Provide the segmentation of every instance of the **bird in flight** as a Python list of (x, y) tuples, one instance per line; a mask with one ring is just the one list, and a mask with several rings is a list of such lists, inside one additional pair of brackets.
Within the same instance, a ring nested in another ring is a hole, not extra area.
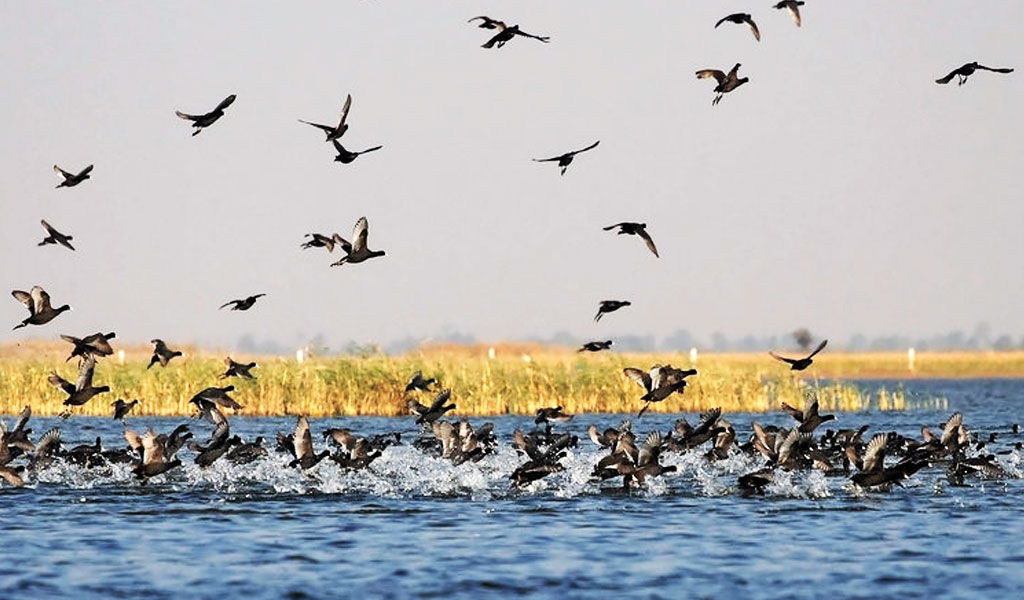
[(174, 113), (181, 119), (192, 121), (192, 126), (195, 130), (192, 134), (193, 136), (197, 135), (205, 128), (211, 125), (224, 115), (224, 110), (232, 104), (236, 100), (236, 95), (232, 94), (223, 100), (216, 108), (209, 112), (201, 115), (192, 115), (177, 111)]
[(603, 228), (604, 231), (609, 231), (618, 227), (617, 235), (636, 235), (645, 241), (648, 248), (656, 257), (660, 257), (654, 242), (646, 230), (646, 223), (641, 223), (624, 222), (612, 225)]
[(220, 310), (231, 305), (231, 310), (235, 311), (237, 310), (244, 311), (250, 309), (255, 304), (257, 299), (266, 295), (265, 293), (255, 294), (244, 299), (231, 300), (220, 306)]
[(59, 376), (56, 372), (52, 372), (48, 379), (51, 384), (65, 392), (68, 396), (62, 404), (70, 406), (81, 406), (97, 395), (111, 391), (109, 386), (93, 386), (92, 384), (96, 363), (95, 357), (89, 355), (81, 364), (78, 378), (75, 384), (70, 383)]
[(714, 78), (718, 84), (714, 89), (717, 95), (712, 102), (713, 106), (718, 104), (722, 98), (724, 94), (732, 91), (749, 81), (748, 77), (738, 78), (738, 70), (741, 64), (737, 63), (727, 74), (719, 70), (713, 69), (704, 69), (696, 72), (697, 79)]
[(352, 98), (349, 93), (343, 106), (339, 122), (336, 126), (325, 125), (311, 122), (299, 119), (299, 122), (310, 125), (322, 130), (326, 133), (326, 141), (333, 141), (342, 137), (349, 127), (346, 123), (347, 116), (351, 107)]
[(350, 151), (345, 148), (336, 139), (331, 140), (335, 148), (338, 153), (334, 160), (343, 164), (348, 164), (352, 162), (361, 155), (381, 149), (382, 145), (375, 146), (361, 151)]
[(799, 7), (804, 5), (806, 3), (801, 0), (783, 0), (774, 5), (774, 8), (781, 10), (783, 9), (788, 10), (796, 25), (800, 27), (802, 23)]
[(722, 23), (727, 22), (738, 24), (747, 24), (750, 28), (756, 40), (760, 42), (760, 33), (758, 28), (751, 15), (746, 13), (736, 13), (725, 16), (715, 24), (715, 28), (718, 28)]
[(949, 74), (935, 81), (939, 84), (948, 84), (954, 77), (958, 77), (958, 85), (962, 85), (966, 83), (968, 78), (978, 70), (984, 70), (999, 73), (1010, 73), (1015, 70), (1012, 68), (993, 68), (981, 65), (977, 61), (965, 64), (949, 73)]
[(555, 157), (540, 159), (532, 159), (536, 162), (557, 162), (557, 164), (561, 169), (561, 175), (564, 175), (568, 167), (577, 155), (590, 150), (598, 146), (601, 140), (599, 140), (585, 148), (565, 153)]
[(576, 352), (597, 352), (610, 349), (613, 343), (610, 339), (606, 341), (593, 341), (583, 344)]
[(73, 251), (75, 250), (70, 241), (73, 237), (61, 233), (54, 228), (45, 220), (41, 220), (41, 224), (46, 230), (48, 235), (42, 241), (38, 243), (38, 246), (44, 246), (50, 244), (59, 244)]
[(630, 301), (608, 300), (604, 300), (600, 302), (598, 311), (594, 318), (595, 322), (600, 321), (604, 314), (616, 311), (624, 307), (632, 305)]
[(332, 252), (340, 237), (336, 232), (332, 236), (328, 236), (317, 233), (307, 233), (304, 237), (311, 238), (307, 241), (303, 242), (299, 247), (303, 249), (316, 248), (327, 248), (328, 252)]
[(791, 370), (798, 371), (806, 370), (813, 362), (813, 357), (823, 350), (829, 341), (827, 339), (822, 341), (816, 349), (804, 358), (794, 359), (783, 357), (772, 351), (768, 353), (774, 358), (790, 365)]
[(243, 363), (239, 363), (233, 360), (229, 357), (225, 358), (226, 371), (220, 377), (221, 379), (229, 377), (240, 377), (248, 379), (255, 379), (250, 370), (259, 366), (256, 362)]
[(698, 374), (695, 369), (683, 370), (677, 369), (669, 365), (654, 365), (648, 373), (636, 368), (630, 367), (624, 369), (623, 373), (642, 387), (647, 392), (640, 399), (646, 403), (636, 417), (640, 418), (649, 407), (651, 403), (662, 401), (677, 392), (681, 393), (687, 384), (686, 377)]
[(89, 173), (93, 170), (94, 166), (90, 164), (77, 174), (74, 174), (64, 170), (57, 165), (53, 166), (54, 171), (60, 174), (64, 177), (64, 181), (57, 185), (56, 188), (67, 187), (74, 187), (86, 180), (91, 178)]
[(178, 351), (173, 351), (169, 349), (164, 341), (160, 339), (154, 339), (150, 342), (154, 344), (154, 351), (147, 369), (158, 363), (163, 367), (167, 366), (170, 360), (178, 356), (182, 356), (182, 352)]
[(518, 25), (508, 26), (503, 22), (486, 16), (477, 16), (468, 20), (469, 23), (480, 20), (479, 28), (494, 30), (498, 32), (481, 47), (485, 48), (501, 47), (516, 36), (520, 36), (537, 40), (547, 44), (551, 38), (544, 36), (537, 36), (521, 31)]
[(361, 217), (356, 223), (353, 232), (353, 242), (351, 243), (339, 237), (338, 242), (347, 255), (336, 262), (331, 264), (331, 266), (340, 266), (346, 263), (358, 263), (372, 258), (384, 256), (385, 251), (373, 251), (369, 250), (367, 245), (368, 231), (368, 222), (365, 217)]
[(32, 286), (30, 293), (19, 290), (13, 290), (11, 295), (27, 307), (31, 315), (14, 328), (15, 330), (29, 325), (43, 325), (49, 322), (65, 311), (71, 310), (70, 306), (65, 304), (55, 309), (51, 305), (50, 295), (40, 286)]
[(68, 335), (60, 335), (61, 339), (70, 343), (74, 346), (66, 362), (77, 356), (83, 359), (90, 357), (102, 358), (113, 354), (113, 350), (108, 341), (116, 337), (116, 333), (112, 332), (108, 333), (97, 332), (97, 333), (80, 338)]

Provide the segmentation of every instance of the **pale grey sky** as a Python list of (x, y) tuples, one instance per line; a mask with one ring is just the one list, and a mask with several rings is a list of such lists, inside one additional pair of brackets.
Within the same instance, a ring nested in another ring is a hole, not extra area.
[[(1024, 74), (977, 73), (963, 88), (932, 81), (965, 61), (1022, 68), (1020, 32), (1024, 6), (1019, 0), (980, 2), (807, 1), (800, 30), (769, 2), (587, 2), (572, 2), (7, 2), (0, 6), (0, 70), (4, 75), (0, 176), (0, 278), (10, 290), (40, 285), (76, 309), (48, 325), (5, 334), (7, 340), (115, 330), (122, 341), (166, 339), (231, 345), (242, 333), (283, 340), (322, 331), (332, 342), (428, 336), (448, 327), (488, 339), (520, 338), (565, 330), (586, 338), (689, 330), (699, 335), (777, 332), (804, 326), (837, 339), (855, 332), (922, 334), (991, 323), (996, 331), (1024, 332), (1020, 170), (1024, 162)], [(386, 250), (386, 258), (332, 269), (336, 254), (297, 248), (305, 232), (339, 232), (345, 237), (363, 214), (369, 218), (371, 248)], [(347, 92), (355, 97), (344, 144), (356, 150), (382, 143), (385, 149), (342, 166), (320, 132), (295, 120), (334, 121)], [(491, 33), (465, 22), (482, 13), (552, 38), (549, 44), (518, 38), (496, 51), (479, 48)], [(697, 68), (728, 68), (737, 61), (751, 81), (711, 107), (714, 83), (694, 78)], [(222, 120), (196, 138), (173, 111), (205, 112), (231, 92), (239, 96)], [(637, 239), (603, 232), (600, 227), (624, 220), (646, 221), (663, 257), (655, 260)], [(93, 178), (76, 188), (55, 190), (54, 162), (72, 171), (94, 162)], [(78, 251), (34, 246), (43, 236), (40, 217), (74, 237)], [(530, 162), (597, 141), (561, 178), (555, 166)], [(746, 28), (714, 21), (740, 9), (752, 13), (764, 35), (758, 44)], [(216, 310), (220, 303), (258, 291), (269, 294), (247, 314)], [(599, 299), (632, 299), (634, 306), (592, 322)], [(1, 310), (7, 328), (24, 319), (24, 308), (10, 297)]]

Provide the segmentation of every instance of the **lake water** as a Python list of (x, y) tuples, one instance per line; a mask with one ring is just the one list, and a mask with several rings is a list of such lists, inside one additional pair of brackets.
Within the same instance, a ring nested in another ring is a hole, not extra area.
[[(579, 447), (563, 462), (569, 467), (521, 491), (511, 488), (507, 477), (522, 460), (507, 444), (512, 428), (533, 428), (532, 418), (493, 418), (503, 449), (479, 462), (459, 465), (424, 456), (408, 445), (392, 447), (366, 471), (345, 474), (326, 461), (307, 473), (287, 468), (283, 456), (240, 467), (220, 462), (204, 472), (191, 463), (192, 452), (182, 451), (186, 466), (141, 487), (123, 467), (101, 477), (73, 467), (53, 466), (19, 490), (0, 483), (0, 521), (5, 559), (0, 564), (0, 598), (248, 598), (447, 597), (812, 598), (1024, 598), (1024, 484), (1021, 479), (973, 480), (970, 487), (950, 487), (943, 468), (926, 469), (890, 492), (863, 493), (851, 487), (846, 478), (799, 472), (771, 486), (763, 497), (744, 497), (736, 492), (737, 476), (755, 469), (761, 462), (744, 456), (709, 464), (696, 453), (664, 456), (680, 471), (649, 482), (644, 490), (625, 493), (589, 481), (590, 469), (601, 453), (585, 436), (586, 425), (618, 426), (623, 415), (580, 416), (564, 427), (582, 437)], [(872, 426), (868, 433), (892, 429), (918, 438), (921, 425), (937, 426), (956, 410), (972, 432), (1000, 432), (998, 451), (1024, 439), (1009, 433), (1010, 424), (1022, 421), (1023, 380), (906, 381), (911, 395), (948, 397), (948, 410), (841, 413), (835, 427)], [(33, 419), (34, 438), (53, 425), (61, 426), (66, 448), (102, 436), (109, 446), (122, 446), (121, 426), (113, 421), (75, 417), (70, 420)], [(363, 435), (401, 429), (414, 438), (412, 419), (344, 418), (311, 421), (317, 447), (324, 427), (346, 426)], [(234, 417), (233, 431), (247, 438), (292, 430), (294, 419)], [(790, 417), (780, 414), (728, 414), (743, 440), (750, 433), (750, 420), (791, 426)], [(131, 428), (167, 431), (184, 419), (132, 418)], [(676, 416), (647, 414), (634, 431), (668, 430)], [(998, 458), (1012, 474), (1021, 475), (1021, 453), (1011, 452)], [(204, 439), (210, 426), (194, 421), (195, 437)]]

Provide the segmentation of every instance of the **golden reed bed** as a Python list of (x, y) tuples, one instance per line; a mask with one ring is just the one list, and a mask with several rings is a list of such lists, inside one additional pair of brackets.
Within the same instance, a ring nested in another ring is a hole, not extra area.
[[(683, 367), (691, 365), (689, 354), (578, 354), (571, 351), (530, 346), (502, 345), (490, 359), (487, 347), (440, 347), (396, 357), (312, 358), (300, 363), (293, 358), (234, 356), (235, 360), (258, 360), (257, 381), (219, 379), (223, 356), (182, 347), (187, 356), (173, 360), (170, 367), (146, 369), (150, 351), (144, 347), (126, 348), (124, 365), (115, 356), (102, 360), (96, 370), (95, 385), (111, 385), (111, 391), (74, 410), (76, 414), (108, 415), (114, 398), (141, 399), (136, 415), (192, 415), (188, 399), (205, 386), (234, 384), (236, 399), (246, 407), (240, 414), (255, 416), (302, 414), (313, 416), (356, 415), (404, 415), (404, 384), (412, 371), (421, 370), (452, 389), (458, 415), (532, 414), (538, 407), (560, 405), (570, 412), (634, 412), (640, 408), (640, 388), (621, 374), (623, 366), (647, 368), (657, 362)], [(719, 405), (727, 412), (759, 412), (776, 410), (781, 402), (800, 405), (813, 396), (828, 410), (904, 409), (908, 401), (897, 384), (870, 396), (849, 382), (829, 383), (826, 379), (937, 377), (1024, 377), (1024, 353), (955, 353), (917, 354), (914, 371), (908, 370), (906, 353), (849, 354), (825, 353), (806, 374), (796, 377), (765, 354), (699, 355), (696, 365), (700, 372), (684, 394), (652, 406), (655, 412), (699, 411)], [(53, 369), (73, 382), (77, 372), (74, 361), (65, 363), (68, 345), (34, 342), (23, 345), (0, 346), (0, 413), (13, 414), (29, 403), (38, 415), (61, 414), (63, 395), (45, 380)]]

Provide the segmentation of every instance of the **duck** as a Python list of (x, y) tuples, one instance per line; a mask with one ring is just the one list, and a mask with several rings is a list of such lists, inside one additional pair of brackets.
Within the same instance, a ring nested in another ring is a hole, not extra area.
[(28, 308), (30, 315), (12, 329), (16, 330), (29, 325), (43, 325), (48, 323), (64, 312), (72, 310), (71, 306), (66, 304), (56, 308), (52, 308), (50, 295), (41, 287), (37, 285), (32, 287), (30, 293), (19, 290), (12, 290), (12, 296)]
[(149, 342), (154, 344), (153, 354), (149, 363), (147, 369), (158, 363), (165, 368), (174, 357), (182, 356), (182, 352), (170, 350), (164, 341), (160, 339), (153, 339)]
[(59, 244), (75, 252), (74, 246), (70, 242), (73, 238), (60, 232), (53, 227), (45, 220), (41, 220), (41, 223), (48, 235), (36, 245), (43, 246), (51, 244), (55, 245)]
[(132, 471), (138, 479), (145, 480), (165, 473), (181, 466), (181, 459), (171, 458), (174, 454), (167, 452), (166, 445), (168, 438), (164, 435), (157, 435), (151, 427), (143, 436), (137, 436), (143, 452), (142, 459), (135, 464)]
[(110, 391), (110, 386), (93, 386), (92, 384), (96, 363), (95, 357), (89, 356), (82, 361), (77, 382), (73, 384), (62, 378), (55, 372), (51, 372), (48, 381), (66, 393), (68, 397), (62, 402), (66, 406), (79, 406), (85, 404), (95, 396)]
[(105, 333), (98, 332), (93, 334), (80, 338), (64, 334), (60, 335), (61, 339), (74, 345), (71, 353), (66, 360), (67, 362), (76, 357), (85, 358), (91, 356), (96, 358), (100, 358), (112, 355), (113, 350), (108, 341), (116, 337), (116, 332)]
[(91, 178), (90, 174), (94, 167), (94, 166), (90, 164), (79, 172), (75, 174), (66, 171), (57, 165), (53, 166), (54, 171), (61, 175), (65, 179), (55, 187), (58, 189), (64, 186), (68, 188), (77, 186), (84, 181)]
[(573, 419), (573, 415), (565, 413), (562, 406), (550, 407), (537, 409), (535, 420), (535, 424), (567, 423)]
[(604, 315), (618, 310), (625, 307), (631, 306), (632, 302), (621, 300), (604, 300), (599, 302), (599, 308), (594, 318), (594, 322), (599, 322)]
[(227, 394), (235, 390), (234, 385), (229, 385), (224, 387), (209, 387), (202, 390), (193, 396), (189, 401), (197, 406), (201, 411), (203, 407), (202, 401), (210, 402), (221, 407), (228, 408), (235, 410), (240, 410), (244, 408)]
[(221, 379), (229, 377), (240, 377), (252, 380), (257, 379), (250, 372), (251, 369), (258, 367), (257, 362), (239, 363), (233, 360), (228, 356), (224, 361), (228, 369), (220, 377)]
[(715, 24), (715, 28), (718, 28), (722, 23), (729, 22), (737, 24), (747, 24), (750, 28), (753, 35), (757, 41), (760, 41), (760, 33), (758, 28), (751, 15), (746, 13), (735, 13), (726, 16), (721, 19)]
[(802, 0), (782, 0), (774, 5), (773, 8), (781, 10), (787, 10), (790, 14), (797, 27), (801, 27), (802, 23), (801, 13), (799, 7), (806, 3)]
[(368, 233), (368, 222), (366, 217), (360, 217), (355, 224), (353, 231), (353, 242), (351, 243), (341, 238), (337, 239), (346, 255), (336, 262), (331, 264), (331, 266), (341, 266), (347, 263), (352, 264), (363, 262), (370, 259), (385, 256), (385, 251), (370, 251), (367, 245)]
[(1013, 72), (1014, 68), (993, 68), (982, 65), (976, 61), (962, 65), (955, 69), (945, 76), (936, 80), (937, 84), (948, 84), (955, 76), (958, 80), (958, 86), (964, 85), (970, 76), (979, 70), (984, 70), (1004, 74)]
[(687, 384), (686, 378), (698, 374), (696, 369), (681, 370), (668, 365), (654, 365), (648, 373), (636, 368), (630, 367), (623, 369), (623, 373), (643, 388), (646, 392), (640, 399), (646, 403), (638, 414), (637, 418), (641, 417), (648, 409), (651, 403), (663, 401), (676, 392), (682, 392)]
[(605, 341), (593, 341), (585, 343), (576, 351), (578, 352), (598, 352), (610, 349), (613, 343), (610, 339)]
[(246, 311), (253, 307), (257, 300), (262, 297), (266, 296), (265, 292), (249, 296), (243, 299), (230, 300), (219, 307), (219, 310), (230, 306), (232, 311)]
[(534, 158), (533, 161), (538, 162), (556, 162), (558, 167), (560, 167), (560, 173), (563, 177), (567, 170), (568, 166), (572, 164), (576, 156), (580, 154), (591, 150), (595, 148), (600, 144), (600, 140), (582, 149), (571, 151), (554, 157), (539, 159)]
[(133, 408), (141, 402), (139, 399), (133, 399), (130, 403), (122, 399), (117, 399), (110, 405), (114, 407), (113, 420), (123, 421)]
[(312, 443), (312, 437), (307, 417), (303, 416), (298, 416), (294, 432), (291, 436), (292, 449), (294, 458), (288, 465), (290, 467), (299, 467), (303, 470), (309, 469), (315, 466), (330, 454), (329, 450), (325, 450), (318, 454), (314, 450)]
[(361, 155), (379, 150), (384, 147), (381, 145), (374, 146), (360, 151), (352, 151), (348, 150), (336, 139), (331, 141), (337, 152), (337, 154), (334, 161), (344, 164), (350, 164)]
[(215, 462), (226, 455), (231, 449), (241, 444), (242, 442), (239, 436), (235, 435), (216, 444), (206, 447), (200, 452), (196, 456), (194, 460), (195, 464), (202, 468), (207, 468)]
[(443, 389), (435, 398), (429, 407), (424, 405), (413, 399), (406, 400), (406, 408), (413, 414), (417, 415), (416, 424), (431, 424), (441, 418), (448, 412), (457, 408), (456, 404), (445, 404), (451, 397), (451, 389)]
[(628, 489), (635, 483), (641, 486), (649, 478), (657, 477), (664, 474), (677, 471), (677, 467), (673, 465), (664, 466), (660, 464), (660, 459), (662, 444), (662, 436), (657, 432), (653, 432), (648, 435), (638, 453), (635, 465), (629, 469), (625, 469), (623, 487)]
[(653, 240), (647, 231), (647, 223), (622, 222), (602, 228), (605, 232), (618, 228), (617, 235), (635, 235), (643, 239), (647, 247), (655, 257), (660, 257), (659, 253)]
[(734, 90), (749, 81), (748, 77), (738, 77), (738, 69), (742, 66), (738, 62), (728, 73), (715, 69), (703, 69), (696, 72), (697, 79), (713, 78), (718, 82), (714, 90), (716, 95), (712, 103), (713, 106), (717, 105), (725, 94)]
[(331, 142), (341, 138), (348, 129), (346, 122), (347, 116), (350, 110), (352, 102), (351, 94), (348, 94), (344, 103), (340, 117), (339, 123), (335, 126), (320, 124), (299, 119), (299, 122), (313, 126), (325, 132), (327, 142)]
[(205, 128), (210, 126), (222, 117), (226, 108), (228, 108), (236, 99), (236, 94), (231, 94), (223, 100), (211, 111), (207, 113), (199, 115), (193, 115), (178, 111), (174, 112), (180, 119), (191, 121), (194, 129), (192, 136), (198, 135)]
[(488, 49), (497, 47), (500, 48), (506, 43), (516, 36), (524, 37), (537, 40), (547, 44), (550, 40), (550, 37), (532, 35), (521, 30), (518, 25), (508, 26), (502, 21), (485, 16), (477, 16), (468, 20), (469, 24), (475, 21), (480, 21), (479, 28), (494, 30), (498, 32), (482, 45), (482, 47)]
[(819, 402), (815, 400), (803, 411), (797, 409), (784, 402), (780, 403), (783, 410), (800, 423), (799, 431), (807, 433), (813, 432), (822, 423), (836, 419), (835, 415), (819, 415)]
[(820, 353), (826, 346), (829, 340), (825, 339), (806, 357), (795, 359), (783, 357), (777, 354), (773, 351), (769, 351), (769, 355), (779, 361), (790, 365), (790, 370), (795, 371), (801, 371), (806, 369), (813, 364), (813, 357)]
[(415, 371), (409, 379), (405, 388), (406, 393), (417, 390), (428, 392), (432, 392), (430, 386), (437, 383), (436, 378), (424, 378), (422, 371)]

